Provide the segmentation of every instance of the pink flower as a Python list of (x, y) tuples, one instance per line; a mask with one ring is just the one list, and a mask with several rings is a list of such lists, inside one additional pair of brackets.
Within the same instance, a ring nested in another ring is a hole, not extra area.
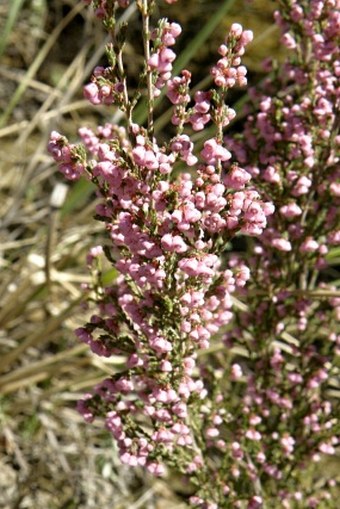
[(187, 251), (188, 247), (181, 236), (178, 235), (166, 234), (162, 237), (161, 242), (162, 246), (165, 250), (178, 253), (183, 253)]
[(229, 34), (237, 39), (241, 37), (243, 30), (243, 28), (241, 24), (237, 23), (233, 23), (231, 26)]
[(284, 450), (287, 455), (292, 453), (294, 450), (295, 440), (292, 436), (286, 435), (281, 438), (280, 442), (283, 447)]
[(92, 104), (96, 105), (101, 104), (101, 101), (99, 97), (99, 90), (98, 86), (94, 83), (90, 83), (86, 85), (85, 85), (83, 89), (83, 91), (85, 98), (89, 100)]
[(260, 433), (256, 430), (253, 428), (249, 429), (248, 429), (245, 434), (246, 438), (256, 441), (260, 441), (262, 437), (261, 433)]
[(225, 161), (231, 159), (231, 153), (225, 148), (220, 145), (216, 140), (217, 139), (211, 138), (213, 139), (208, 140), (204, 143), (204, 147), (201, 153), (203, 158), (207, 164), (215, 165), (220, 161)]
[(241, 38), (242, 43), (245, 45), (246, 45), (253, 41), (253, 32), (250, 30), (246, 30), (244, 31), (243, 32)]
[(199, 275), (198, 267), (199, 265), (199, 261), (195, 258), (185, 258), (181, 260), (180, 260), (178, 265), (180, 269), (190, 276), (194, 276)]
[(317, 251), (319, 247), (319, 244), (311, 237), (307, 237), (302, 244), (301, 244), (299, 249), (301, 253), (302, 252), (311, 253)]
[(321, 452), (324, 454), (333, 455), (335, 454), (335, 450), (333, 446), (333, 445), (323, 442), (325, 443), (321, 443), (319, 447), (320, 452)]
[(162, 337), (156, 337), (151, 340), (150, 341), (150, 345), (154, 351), (155, 350), (157, 353), (161, 353), (160, 354), (169, 352), (172, 350), (172, 346), (170, 342), (166, 340)]
[(205, 432), (205, 436), (208, 438), (214, 438), (218, 437), (220, 433), (218, 429), (216, 428), (210, 427), (212, 428), (208, 428)]
[(302, 209), (294, 202), (281, 206), (279, 210), (282, 215), (287, 218), (292, 218), (300, 216), (302, 213)]
[(330, 193), (332, 196), (336, 197), (340, 197), (340, 183), (334, 182), (332, 183), (331, 183), (329, 187)]
[(257, 495), (251, 498), (248, 504), (247, 509), (260, 509), (263, 505), (263, 498)]
[(243, 375), (242, 369), (240, 365), (236, 363), (234, 363), (231, 368), (231, 378), (234, 382), (235, 381), (241, 378)]
[(281, 42), (289, 49), (295, 49), (297, 45), (295, 40), (291, 34), (287, 33), (281, 37)]
[(228, 187), (237, 190), (243, 189), (247, 183), (251, 180), (251, 175), (245, 170), (237, 166), (233, 165), (230, 170), (227, 174), (224, 179), (224, 184)]
[(271, 243), (272, 243), (273, 247), (281, 251), (287, 252), (291, 251), (292, 247), (290, 242), (287, 240), (283, 238), (277, 238), (273, 239)]
[(189, 103), (190, 99), (190, 95), (186, 92), (189, 86), (191, 74), (187, 71), (182, 71), (182, 77), (175, 77), (167, 81), (168, 89), (167, 96), (174, 105)]
[(277, 169), (272, 166), (268, 166), (264, 172), (262, 174), (262, 178), (268, 182), (272, 183), (273, 184), (279, 184), (281, 181), (281, 177)]
[[(146, 469), (147, 467), (148, 472), (157, 477), (162, 477), (166, 472), (165, 466), (162, 464), (155, 461), (147, 464)], [(169, 0), (168, 1), (168, 3), (170, 3)]]

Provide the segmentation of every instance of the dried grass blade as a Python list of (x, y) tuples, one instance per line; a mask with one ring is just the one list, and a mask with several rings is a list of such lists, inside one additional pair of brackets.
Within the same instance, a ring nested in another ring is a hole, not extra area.
[(30, 335), (16, 348), (7, 354), (2, 357), (0, 361), (0, 370), (6, 369), (21, 356), (24, 351), (28, 348), (42, 341), (50, 339), (51, 333), (59, 329), (64, 320), (67, 318), (75, 306), (76, 306), (82, 301), (83, 297), (82, 296), (70, 303), (68, 307), (58, 315), (50, 319), (46, 325), (41, 327), (38, 331)]
[(0, 128), (6, 124), (11, 114), (23, 95), (28, 86), (30, 81), (35, 75), (43, 63), (61, 33), (77, 14), (78, 14), (84, 9), (85, 5), (79, 3), (67, 14), (53, 31), (41, 49), (32, 63), (22, 81), (15, 91), (4, 113), (0, 118)]

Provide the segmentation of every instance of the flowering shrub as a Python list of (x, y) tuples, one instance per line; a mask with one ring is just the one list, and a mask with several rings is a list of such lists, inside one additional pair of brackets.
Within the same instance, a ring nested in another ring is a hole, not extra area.
[[(109, 241), (104, 247), (95, 246), (88, 255), (88, 265), (98, 277), (95, 287), (96, 313), (75, 334), (99, 356), (121, 355), (125, 360), (125, 369), (96, 386), (77, 406), (87, 422), (101, 416), (117, 442), (122, 463), (142, 467), (155, 476), (164, 476), (170, 468), (186, 476), (192, 487), (191, 506), (205, 508), (297, 508), (336, 507), (331, 495), (335, 480), (325, 480), (325, 486), (317, 487), (304, 481), (306, 471), (325, 455), (334, 454), (338, 443), (336, 409), (327, 389), (336, 373), (334, 358), (339, 351), (340, 337), (335, 331), (340, 309), (339, 293), (328, 283), (327, 252), (340, 242), (338, 207), (340, 195), (337, 122), (336, 111), (339, 100), (339, 2), (335, 0), (309, 1), (280, 0), (276, 20), (282, 31), (282, 41), (292, 55), (280, 69), (267, 62), (269, 76), (259, 88), (249, 91), (248, 115), (242, 131), (230, 136), (224, 132), (236, 112), (225, 103), (228, 90), (247, 83), (247, 71), (240, 61), (253, 34), (235, 22), (218, 50), (219, 58), (211, 70), (212, 89), (190, 94), (191, 73), (186, 70), (173, 77), (174, 45), (182, 27), (165, 19), (154, 21), (155, 0), (135, 0), (141, 16), (145, 63), (137, 92), (130, 91), (123, 61), (124, 37), (116, 27), (116, 13), (128, 6), (129, 0), (95, 0), (90, 2), (113, 39), (107, 48), (109, 67), (97, 67), (83, 94), (93, 105), (117, 105), (125, 114), (125, 127), (105, 123), (94, 131), (84, 127), (78, 131), (84, 144), (74, 145), (56, 131), (51, 134), (49, 150), (67, 179), (74, 180), (83, 175), (96, 185), (101, 202), (97, 207), (97, 219), (104, 221)], [(154, 133), (155, 100), (165, 93), (173, 108), (168, 140), (161, 142)], [(95, 270), (104, 254), (120, 273), (115, 282), (106, 287)], [(229, 252), (233, 237), (247, 235), (252, 254)], [(147, 126), (134, 123), (134, 108), (144, 96), (147, 106)], [(192, 131), (203, 131), (203, 148), (198, 150), (191, 138)]]

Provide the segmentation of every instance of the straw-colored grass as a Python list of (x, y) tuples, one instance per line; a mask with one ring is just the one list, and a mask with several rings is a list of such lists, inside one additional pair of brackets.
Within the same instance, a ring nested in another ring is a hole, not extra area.
[[(0, 65), (1, 84), (0, 139), (0, 212), (1, 220), (0, 243), (0, 465), (0, 506), (6, 508), (99, 508), (156, 507), (157, 499), (166, 499), (166, 489), (121, 466), (110, 438), (99, 425), (87, 426), (75, 410), (76, 400), (93, 385), (115, 369), (113, 362), (105, 363), (93, 357), (85, 346), (76, 342), (73, 330), (82, 323), (85, 311), (80, 307), (84, 297), (80, 283), (88, 281), (85, 260), (86, 251), (97, 239), (100, 228), (92, 220), (94, 207), (93, 190), (88, 186), (70, 189), (63, 184), (46, 152), (47, 139), (52, 128), (58, 128), (74, 136), (81, 122), (94, 122), (93, 109), (82, 99), (80, 87), (104, 52), (103, 34), (84, 9), (81, 1), (48, 2), (55, 11), (54, 17), (39, 21), (54, 25), (49, 33), (45, 30), (41, 41), (35, 41), (37, 51), (30, 62), (25, 62), (20, 50), (25, 42), (15, 30), (30, 22), (30, 4), (13, 12), (13, 2), (1, 7), (1, 17), (7, 25), (0, 43), (3, 55)], [(66, 32), (68, 45), (73, 43), (72, 31), (82, 29), (84, 42), (76, 54), (62, 69), (57, 58), (64, 50)], [(53, 190), (66, 195), (55, 207)], [(44, 79), (45, 66), (54, 81)], [(28, 29), (20, 34), (30, 43)]]

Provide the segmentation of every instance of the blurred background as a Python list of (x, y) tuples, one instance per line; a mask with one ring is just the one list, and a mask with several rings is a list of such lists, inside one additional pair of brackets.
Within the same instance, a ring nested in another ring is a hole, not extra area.
[[(160, 509), (185, 508), (186, 489), (180, 479), (156, 480), (120, 465), (113, 442), (100, 424), (86, 425), (75, 410), (76, 401), (97, 382), (120, 367), (118, 359), (102, 360), (91, 355), (87, 347), (77, 342), (73, 330), (82, 324), (87, 313), (81, 284), (89, 281), (86, 265), (86, 253), (90, 246), (101, 242), (102, 226), (93, 220), (95, 198), (92, 186), (83, 181), (70, 185), (63, 182), (46, 150), (50, 130), (56, 129), (76, 141), (78, 127), (119, 120), (118, 112), (91, 106), (82, 97), (82, 86), (89, 78), (94, 65), (106, 62), (103, 57), (106, 35), (98, 22), (80, 0), (1, 0), (0, 5), (0, 383), (0, 506), (9, 509), (91, 509)], [(180, 1), (172, 6), (159, 5), (160, 15), (182, 23), (183, 33), (176, 47), (182, 62), (195, 73), (194, 83), (207, 82), (208, 68), (216, 61), (216, 50), (231, 23), (236, 21), (253, 30), (255, 38), (244, 60), (250, 71), (250, 82), (255, 83), (262, 78), (261, 61), (268, 56), (282, 58), (277, 31), (271, 19), (276, 2), (265, 0), (246, 1), (194, 0)], [(141, 65), (139, 19), (131, 6), (124, 14), (129, 20), (129, 42), (126, 47), (128, 73), (132, 88)], [(159, 133), (169, 118), (168, 105), (160, 112)], [(242, 90), (230, 97), (230, 104), (244, 99), (246, 91)]]

